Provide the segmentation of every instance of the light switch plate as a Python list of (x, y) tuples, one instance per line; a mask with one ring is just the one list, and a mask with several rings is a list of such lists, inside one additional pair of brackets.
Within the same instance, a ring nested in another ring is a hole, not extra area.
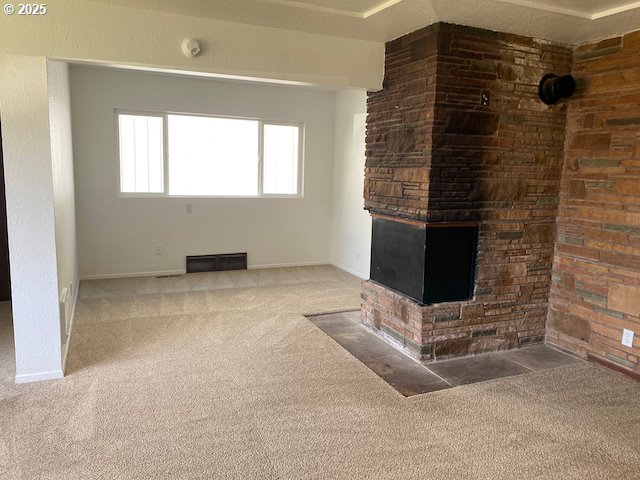
[(623, 330), (622, 343), (623, 345), (631, 348), (633, 346), (634, 332), (630, 330), (625, 329)]

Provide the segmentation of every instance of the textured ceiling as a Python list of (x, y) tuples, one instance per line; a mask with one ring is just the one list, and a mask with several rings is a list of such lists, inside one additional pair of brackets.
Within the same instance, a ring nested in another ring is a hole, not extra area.
[(309, 9), (313, 10), (322, 11), (361, 18), (366, 18), (403, 0), (301, 0), (257, 0), (266, 3), (282, 5), (293, 8)]
[(549, 11), (559, 13), (586, 18), (591, 20), (601, 18), (640, 7), (640, 2), (636, 0), (633, 1), (627, 0), (526, 0), (497, 0), (506, 3), (518, 5), (527, 6), (539, 9), (545, 9)]
[(385, 42), (435, 22), (442, 21), (547, 39), (565, 43), (576, 44), (640, 29), (640, 1), (618, 0), (180, 0), (84, 0), (213, 19), (373, 41)]

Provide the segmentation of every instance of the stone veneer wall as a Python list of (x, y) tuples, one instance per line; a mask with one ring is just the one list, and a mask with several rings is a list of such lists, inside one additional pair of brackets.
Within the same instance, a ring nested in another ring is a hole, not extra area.
[(538, 83), (545, 73), (567, 74), (571, 69), (572, 51), (566, 47), (536, 39), (440, 23), (387, 43), (385, 84), (382, 91), (371, 93), (368, 100), (367, 155), (365, 187), (365, 207), (375, 214), (426, 222), (476, 221), (480, 228), (474, 300), (424, 306), (372, 282), (363, 283), (363, 321), (389, 338), (393, 338), (412, 355), (423, 360), (452, 357), (518, 347), (544, 340), (552, 264), (554, 236), (562, 167), (566, 102), (549, 107), (538, 99)]
[(436, 93), (437, 42), (439, 27), (435, 24), (386, 44), (385, 73), (382, 91), (369, 93), (367, 107), (366, 157), (364, 196), (366, 209), (373, 212), (380, 212), (415, 219), (426, 218), (433, 131)]
[[(548, 322), (547, 341), (585, 357), (590, 357), (631, 372), (640, 373), (640, 226), (640, 32), (576, 48), (573, 72), (579, 88), (569, 103), (565, 163), (562, 180), (561, 199)], [(629, 349), (621, 344), (623, 327), (636, 332), (634, 347)]]

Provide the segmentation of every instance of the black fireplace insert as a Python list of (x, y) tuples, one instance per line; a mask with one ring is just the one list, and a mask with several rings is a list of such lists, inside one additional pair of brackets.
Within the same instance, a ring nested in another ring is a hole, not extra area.
[(456, 223), (416, 225), (399, 221), (392, 221), (374, 217), (372, 231), (371, 279), (372, 280), (410, 297), (423, 304), (468, 300), (473, 297), (476, 256), (478, 237), (478, 226), (465, 223), (456, 226)]

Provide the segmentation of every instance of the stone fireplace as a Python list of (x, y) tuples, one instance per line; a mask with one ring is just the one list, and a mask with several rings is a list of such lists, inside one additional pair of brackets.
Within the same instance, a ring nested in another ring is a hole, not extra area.
[(427, 361), (514, 348), (543, 341), (551, 277), (555, 231), (563, 157), (566, 104), (545, 105), (538, 97), (539, 80), (548, 73), (563, 74), (571, 71), (572, 49), (543, 40), (439, 23), (387, 43), (384, 89), (369, 94), (366, 144), (365, 205), (374, 218), (371, 279), (362, 286), (362, 319), (367, 326), (417, 359)]

